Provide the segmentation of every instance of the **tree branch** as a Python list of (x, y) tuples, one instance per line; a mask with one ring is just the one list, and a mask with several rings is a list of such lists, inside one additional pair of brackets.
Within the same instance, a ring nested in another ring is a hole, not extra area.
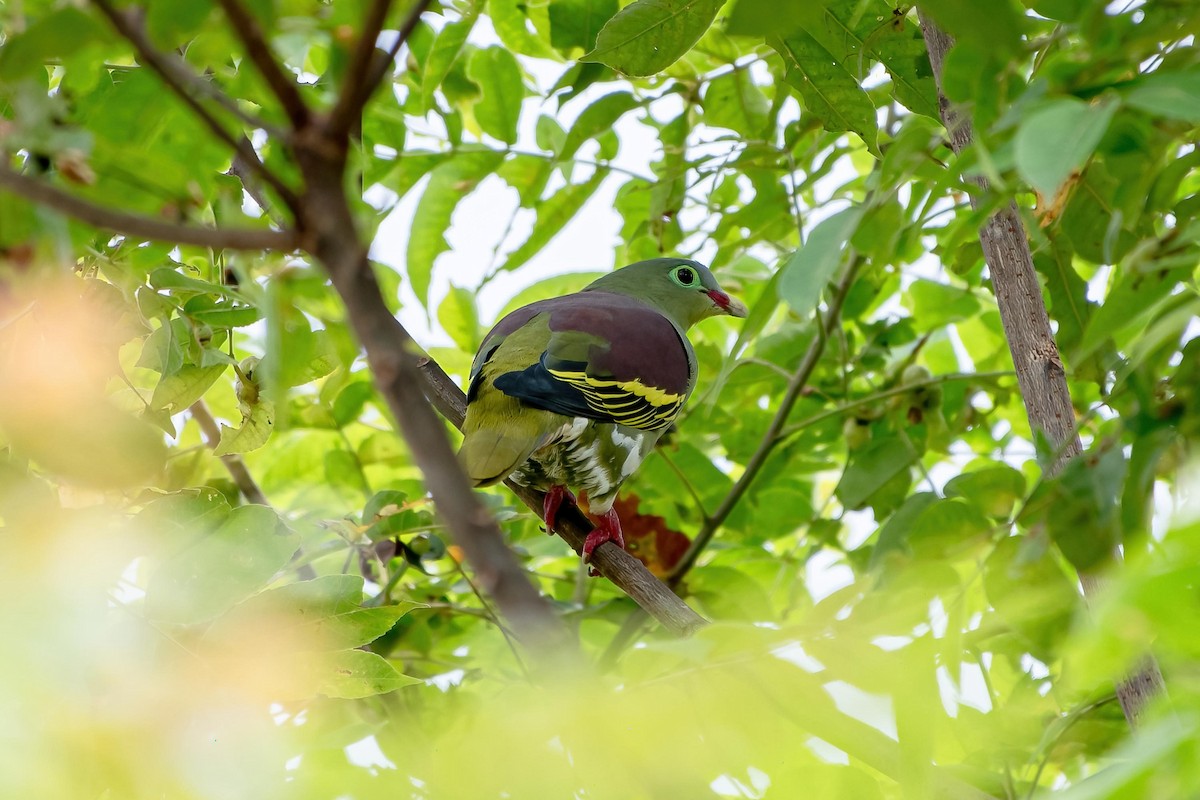
[(90, 225), (139, 239), (223, 249), (256, 251), (270, 249), (286, 252), (296, 248), (297, 238), (293, 231), (216, 228), (203, 228), (162, 221), (139, 215), (114, 210), (91, 203), (47, 182), (28, 177), (0, 164), (0, 188), (27, 200), (53, 209)]
[(392, 66), (401, 46), (406, 42), (418, 23), (421, 15), (431, 5), (431, 0), (418, 0), (410, 10), (394, 41), (387, 51), (379, 50), (376, 45), (392, 0), (374, 0), (365, 20), (363, 31), (351, 55), (351, 60), (336, 104), (329, 116), (328, 129), (334, 136), (345, 136), (355, 127), (367, 102), (382, 81), (388, 70)]
[(572, 663), (571, 669), (578, 668), (578, 646), (546, 599), (538, 592), (505, 542), (499, 526), (472, 489), (455, 456), (443, 426), (424, 395), (416, 344), (386, 307), (344, 191), (344, 148), (331, 148), (322, 130), (307, 128), (297, 138), (295, 154), (306, 183), (306, 247), (321, 262), (346, 307), (348, 320), (366, 353), (373, 378), (407, 442), (441, 518), (475, 571), (480, 585), (493, 599), (519, 637), (542, 656), (542, 664)]
[[(1034, 267), (1025, 227), (1014, 202), (1010, 202), (987, 219), (979, 235), (1030, 425), (1045, 435), (1057, 454), (1046, 470), (1048, 477), (1058, 474), (1069, 459), (1078, 456), (1082, 450), (1067, 381)], [(921, 8), (917, 9), (939, 95), (939, 106), (953, 152), (957, 155), (972, 142), (972, 128), (969, 118), (951, 105), (943, 92), (942, 75), (946, 55), (954, 42)], [(1139, 671), (1117, 684), (1117, 695), (1129, 724), (1135, 728), (1148, 702), (1163, 691), (1163, 679), (1155, 660), (1148, 658)], [(1103, 591), (1103, 580), (1096, 574), (1080, 572), (1080, 578), (1085, 596), (1093, 603)], [(972, 176), (971, 181), (985, 191), (990, 188), (986, 179)], [(971, 207), (979, 208), (980, 199), (972, 194)]]
[(672, 570), (667, 582), (674, 587), (691, 568), (716, 532), (728, 517), (763, 467), (771, 453), (781, 441), (787, 419), (823, 353), (826, 342), (841, 322), (841, 309), (865, 258), (855, 254), (844, 271), (830, 299), (824, 321), (820, 323), (820, 334), (814, 338), (791, 377), (774, 416), (755, 451), (746, 463), (743, 473), (695, 537), (683, 557)]
[[(267, 168), (258, 157), (250, 143), (244, 136), (234, 137), (193, 95), (193, 91), (210, 95), (218, 91), (189, 70), (180, 59), (162, 52), (153, 45), (146, 31), (139, 10), (118, 11), (110, 0), (91, 0), (110, 21), (119, 34), (133, 45), (141, 60), (158, 74), (167, 85), (219, 139), (233, 149), (242, 162), (275, 191), (292, 212), (296, 214), (299, 207), (295, 193)], [(227, 107), (236, 105), (230, 100), (221, 104)]]
[(273, 54), (258, 22), (238, 0), (217, 0), (230, 21), (235, 34), (241, 39), (247, 50), (247, 55), (255, 65), (274, 95), (279, 101), (286, 115), (294, 128), (302, 128), (309, 122), (310, 112), (299, 92), (296, 81), (286, 74)]
[(367, 85), (368, 74), (376, 51), (377, 42), (393, 0), (373, 0), (364, 18), (362, 30), (351, 52), (349, 62), (335, 106), (330, 113), (327, 125), (331, 134), (340, 137), (346, 136), (355, 127), (365, 103), (374, 89), (374, 85)]

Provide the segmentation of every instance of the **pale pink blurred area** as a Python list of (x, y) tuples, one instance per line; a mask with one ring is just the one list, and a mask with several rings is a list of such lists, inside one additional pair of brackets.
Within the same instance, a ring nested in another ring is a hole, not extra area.
[(119, 488), (150, 484), (162, 468), (167, 454), (161, 431), (115, 403), (109, 393), (112, 382), (120, 379), (118, 351), (123, 342), (147, 331), (124, 310), (120, 290), (110, 284), (68, 276), (29, 274), (22, 282), (9, 282), (0, 298), (0, 435), (13, 450), (31, 460), (35, 467), (77, 486), (100, 488)]

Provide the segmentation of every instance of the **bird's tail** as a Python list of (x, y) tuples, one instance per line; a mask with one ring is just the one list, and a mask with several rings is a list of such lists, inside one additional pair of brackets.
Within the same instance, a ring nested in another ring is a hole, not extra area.
[(522, 408), (515, 399), (501, 395), (469, 406), (463, 428), (464, 440), (458, 456), (474, 486), (488, 486), (502, 481), (525, 462), (534, 451), (547, 443), (556, 425), (552, 414), (540, 410)]

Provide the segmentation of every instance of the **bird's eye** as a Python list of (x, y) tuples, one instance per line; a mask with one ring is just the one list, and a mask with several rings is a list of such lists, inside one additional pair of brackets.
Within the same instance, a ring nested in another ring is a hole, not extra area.
[(680, 266), (673, 271), (672, 275), (677, 283), (684, 287), (690, 287), (695, 283), (696, 275), (694, 270), (685, 266)]

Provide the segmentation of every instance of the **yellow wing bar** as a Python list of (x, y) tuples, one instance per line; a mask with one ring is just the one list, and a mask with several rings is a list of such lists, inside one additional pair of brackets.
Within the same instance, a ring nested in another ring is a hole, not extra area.
[(656, 387), (648, 386), (636, 380), (623, 381), (597, 379), (582, 372), (547, 369), (552, 376), (578, 389), (583, 395), (590, 408), (609, 417), (619, 424), (646, 430), (655, 430), (670, 424), (678, 414), (685, 398), (683, 394), (674, 394)]

